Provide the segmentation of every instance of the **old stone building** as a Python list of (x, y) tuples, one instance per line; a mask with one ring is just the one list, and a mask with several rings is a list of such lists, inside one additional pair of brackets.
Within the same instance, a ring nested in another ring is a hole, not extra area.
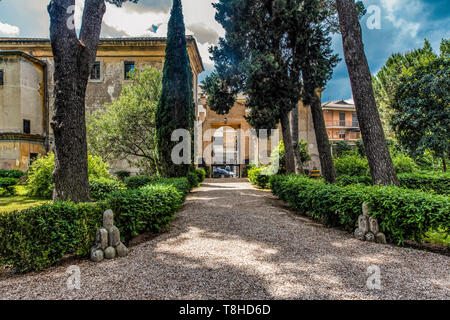
[[(40, 154), (51, 151), (53, 143), (52, 132), (49, 122), (52, 114), (54, 83), (53, 79), (54, 65), (51, 47), (49, 39), (0, 38), (0, 168), (27, 170), (31, 160)], [(198, 76), (204, 69), (195, 38), (187, 35), (187, 46), (193, 73), (194, 95), (197, 99), (197, 137), (196, 146), (201, 152), (197, 159), (199, 163), (204, 163), (204, 150), (214, 156), (211, 166), (228, 170), (235, 176), (240, 176), (245, 166), (252, 160), (250, 136), (243, 137), (239, 135), (252, 129), (244, 117), (247, 112), (244, 95), (239, 97), (228, 115), (218, 115), (207, 106), (207, 97), (198, 91)], [(91, 73), (86, 94), (86, 105), (87, 113), (93, 112), (119, 97), (123, 85), (129, 83), (129, 72), (135, 68), (141, 68), (149, 65), (162, 69), (164, 63), (166, 38), (119, 38), (101, 39), (96, 60)], [(354, 115), (354, 106), (337, 102), (324, 105), (324, 115), (331, 140), (355, 140), (358, 136), (357, 122)], [(320, 164), (312, 118), (310, 108), (299, 103), (298, 109), (299, 119), (299, 138), (308, 142), (308, 150), (312, 158), (305, 166), (309, 169), (320, 168)], [(130, 168), (127, 159), (118, 159), (111, 163), (113, 171), (124, 169), (137, 173), (138, 168)]]
[[(50, 41), (46, 39), (12, 38), (0, 38), (0, 73), (2, 82), (0, 85), (0, 168), (27, 170), (30, 159), (52, 149), (52, 132), (49, 122), (52, 112), (54, 83), (53, 79), (54, 65)], [(166, 38), (145, 38), (119, 38), (101, 39), (98, 50), (96, 61), (91, 74), (86, 94), (86, 108), (88, 113), (96, 110), (104, 105), (119, 97), (123, 85), (127, 85), (129, 72), (135, 68), (141, 68), (149, 65), (162, 69), (164, 62), (166, 42)], [(198, 76), (204, 69), (195, 38), (187, 35), (187, 44), (194, 80), (194, 96), (197, 96)], [(119, 160), (112, 164), (114, 170), (125, 169), (136, 170), (135, 168), (129, 168), (127, 160)]]
[(48, 135), (49, 131), (47, 95), (47, 76), (46, 63), (21, 51), (0, 51), (0, 169), (15, 169), (26, 170), (31, 159), (48, 151)]

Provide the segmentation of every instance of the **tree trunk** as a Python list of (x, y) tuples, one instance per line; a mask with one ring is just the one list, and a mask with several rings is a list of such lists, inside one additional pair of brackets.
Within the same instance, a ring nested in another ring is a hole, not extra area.
[(53, 114), (51, 122), (55, 141), (54, 149), (55, 157), (55, 168), (53, 172), (54, 184), (53, 200), (81, 202), (90, 200), (88, 172), (85, 115), (85, 94), (91, 66), (95, 60), (100, 34), (103, 15), (106, 9), (104, 0), (86, 0), (79, 40), (75, 29), (70, 22), (73, 18), (73, 13), (69, 7), (75, 5), (75, 0), (52, 0), (48, 6), (48, 10), (50, 17), (50, 36), (54, 60), (54, 80), (55, 84)]
[(291, 174), (295, 173), (294, 155), (293, 153), (292, 134), (290, 126), (289, 112), (286, 112), (282, 114), (281, 119), (281, 123), (283, 140), (285, 148), (285, 162), (286, 172), (287, 174)]
[(310, 84), (308, 79), (308, 71), (305, 70), (303, 74), (305, 83), (305, 90), (309, 90), (308, 95), (311, 99), (310, 103), (310, 107), (314, 126), (314, 128), (321, 166), (321, 172), (326, 181), (333, 184), (336, 180), (336, 171), (334, 166), (334, 162), (332, 156), (331, 147), (329, 141), (322, 109), (321, 105), (321, 101), (316, 91), (315, 86)]
[(299, 148), (299, 129), (298, 108), (298, 104), (296, 104), (294, 108), (291, 110), (290, 115), (290, 123), (292, 139), (292, 147), (294, 159), (294, 172), (297, 174), (304, 174), (303, 165), (302, 161), (301, 160)]
[(387, 144), (374, 97), (370, 71), (364, 51), (364, 46), (362, 40), (362, 33), (354, 0), (336, 0), (343, 43), (344, 54), (351, 82), (352, 89), (357, 115), (373, 181), (374, 184), (388, 185), (392, 184), (399, 185)]
[(443, 169), (444, 172), (447, 172), (447, 168), (445, 155), (442, 159)]

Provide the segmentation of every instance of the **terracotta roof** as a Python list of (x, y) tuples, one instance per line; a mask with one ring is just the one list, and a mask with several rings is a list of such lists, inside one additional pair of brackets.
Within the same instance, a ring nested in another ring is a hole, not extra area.
[(323, 104), (322, 103), (322, 108), (325, 109), (340, 109), (355, 110), (355, 105), (344, 100), (339, 100), (335, 101), (329, 101)]

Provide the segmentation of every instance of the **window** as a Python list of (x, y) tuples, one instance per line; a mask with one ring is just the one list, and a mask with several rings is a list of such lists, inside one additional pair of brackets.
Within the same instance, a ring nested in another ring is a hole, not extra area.
[(0, 85), (3, 86), (4, 82), (4, 74), (3, 70), (0, 70)]
[(23, 120), (23, 132), (26, 134), (30, 134), (31, 130), (30, 129), (31, 125), (30, 124), (30, 120)]
[(358, 127), (359, 125), (358, 126), (358, 121), (357, 114), (353, 113), (352, 116), (352, 127)]
[(37, 153), (30, 153), (29, 158), (29, 165), (30, 165), (38, 158), (39, 154)]
[(339, 139), (346, 139), (346, 133), (344, 131), (340, 131), (339, 135)]
[(345, 113), (341, 112), (340, 114), (339, 112), (339, 126), (345, 126), (345, 123), (346, 117)]
[(91, 72), (90, 79), (93, 80), (100, 80), (101, 78), (101, 66), (99, 61), (95, 61), (97, 62), (94, 62)]
[(124, 68), (124, 79), (127, 80), (131, 78), (131, 75), (135, 68), (135, 63), (132, 61), (125, 61)]

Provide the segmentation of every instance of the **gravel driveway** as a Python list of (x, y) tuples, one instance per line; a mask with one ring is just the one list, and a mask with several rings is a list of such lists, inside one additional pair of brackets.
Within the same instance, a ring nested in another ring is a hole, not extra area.
[[(77, 261), (81, 274), (81, 288), (77, 290), (67, 290), (67, 265), (55, 267), (40, 273), (17, 276), (0, 280), (0, 299), (278, 299), (450, 299), (450, 258), (442, 255), (388, 245), (359, 242), (343, 231), (323, 227), (306, 218), (290, 213), (268, 192), (256, 190), (246, 181), (231, 181), (209, 180), (191, 194), (173, 223), (169, 232), (132, 248), (129, 256), (96, 264), (86, 261)], [(367, 271), (370, 266), (378, 266), (381, 273), (381, 290), (369, 289), (365, 283), (371, 274)]]

